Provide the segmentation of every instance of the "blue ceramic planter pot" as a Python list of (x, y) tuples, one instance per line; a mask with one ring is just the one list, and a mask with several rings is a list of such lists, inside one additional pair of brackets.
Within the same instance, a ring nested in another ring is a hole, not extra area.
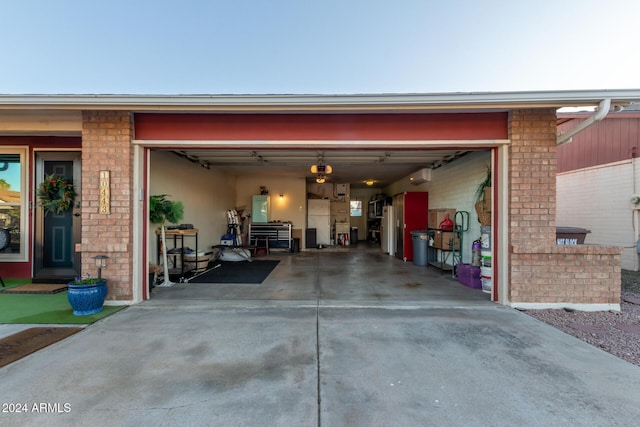
[(86, 285), (76, 285), (72, 282), (68, 284), (68, 299), (73, 309), (73, 314), (77, 316), (82, 316), (94, 314), (102, 311), (104, 302), (108, 291), (106, 279), (98, 283)]

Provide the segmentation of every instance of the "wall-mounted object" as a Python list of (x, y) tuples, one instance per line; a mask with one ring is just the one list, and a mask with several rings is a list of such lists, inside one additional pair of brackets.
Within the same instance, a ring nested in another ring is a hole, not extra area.
[(409, 180), (412, 185), (419, 185), (428, 181), (431, 181), (431, 177), (432, 169), (428, 168), (423, 168), (409, 175)]
[(348, 192), (348, 184), (342, 183), (338, 183), (340, 184), (336, 184), (336, 194), (338, 197), (342, 197), (347, 196)]
[(99, 172), (99, 214), (110, 214), (110, 173), (107, 169)]
[(253, 195), (252, 198), (252, 222), (257, 223), (268, 223), (270, 220), (270, 196), (266, 195)]

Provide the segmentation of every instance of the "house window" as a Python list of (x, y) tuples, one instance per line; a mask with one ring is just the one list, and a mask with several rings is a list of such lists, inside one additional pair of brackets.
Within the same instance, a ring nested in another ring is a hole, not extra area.
[(0, 149), (0, 228), (4, 229), (0, 238), (0, 261), (21, 261), (26, 260), (26, 252), (25, 247), (26, 237), (25, 233), (26, 227), (26, 207), (27, 201), (25, 160), (26, 156), (26, 149), (13, 149), (4, 147)]
[(362, 216), (362, 201), (350, 201), (350, 216), (357, 217), (358, 217)]

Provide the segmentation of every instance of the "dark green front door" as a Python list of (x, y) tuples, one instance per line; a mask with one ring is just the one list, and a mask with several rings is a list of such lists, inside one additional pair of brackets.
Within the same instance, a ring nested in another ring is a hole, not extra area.
[(37, 186), (47, 177), (53, 174), (61, 176), (74, 183), (75, 190), (77, 194), (72, 208), (58, 214), (51, 212), (45, 213), (42, 208), (36, 207), (36, 232), (34, 260), (34, 279), (58, 281), (70, 280), (80, 274), (80, 256), (75, 250), (75, 245), (80, 242), (79, 232), (80, 228), (79, 208), (80, 186), (80, 172), (79, 153), (40, 153), (37, 165)]
[[(43, 250), (43, 268), (73, 268), (73, 248), (72, 235), (73, 217), (71, 209), (58, 214), (51, 212), (47, 213), (44, 217)], [(58, 175), (69, 180), (73, 181), (73, 161), (45, 162), (44, 168), (45, 176), (54, 175)]]

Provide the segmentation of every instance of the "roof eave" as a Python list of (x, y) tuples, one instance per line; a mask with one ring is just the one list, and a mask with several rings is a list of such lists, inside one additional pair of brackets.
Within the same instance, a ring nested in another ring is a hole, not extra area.
[(486, 92), (411, 94), (293, 95), (128, 95), (104, 94), (68, 95), (0, 95), (0, 109), (55, 109), (96, 110), (100, 109), (142, 111), (285, 111), (345, 111), (360, 110), (364, 111), (389, 110), (506, 110), (518, 108), (554, 108), (596, 105), (605, 98), (611, 99), (613, 105), (624, 105), (630, 102), (640, 102), (640, 89), (618, 89), (611, 90), (549, 91), (521, 92)]

